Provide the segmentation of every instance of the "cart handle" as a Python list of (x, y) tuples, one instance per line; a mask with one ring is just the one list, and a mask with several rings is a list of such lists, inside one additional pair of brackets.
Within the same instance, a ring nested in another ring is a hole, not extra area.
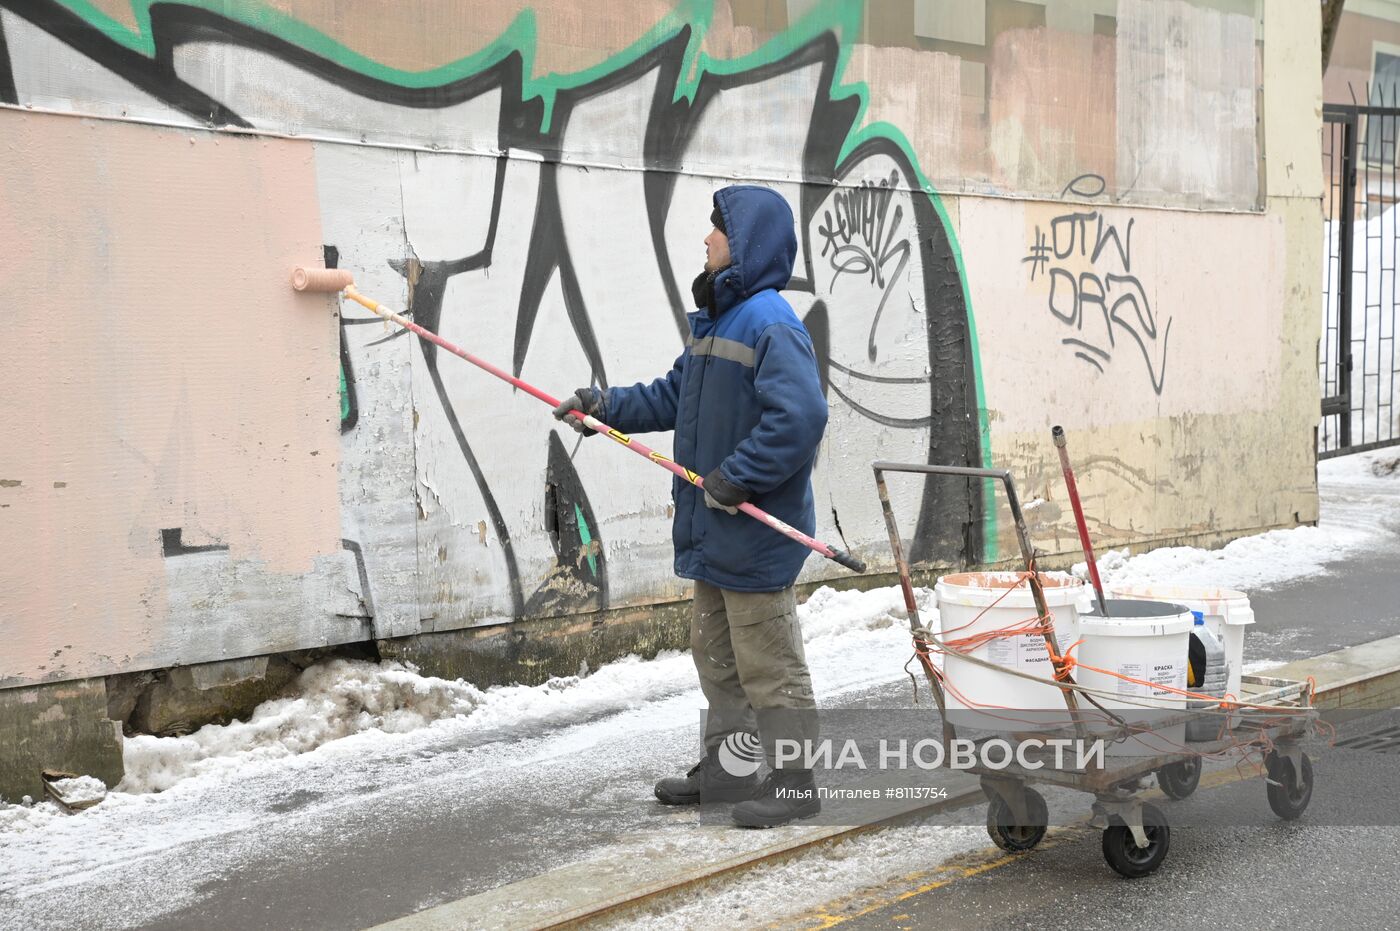
[[(1030, 576), (1029, 583), (1039, 616), (1043, 618), (1051, 617), (1035, 563), (1035, 553), (1031, 544), (1012, 476), (1009, 470), (876, 460), (872, 466), (912, 630), (921, 628), (908, 565), (904, 555), (884, 476), (884, 472), (900, 472), (1000, 480), (1005, 486), (1019, 544)], [(1043, 631), (1047, 649), (1056, 668), (1056, 680), (1074, 684), (1069, 667), (1062, 663), (1051, 627), (1047, 625)], [(1062, 689), (1065, 701), (1072, 715), (1078, 712), (1078, 703), (1072, 689)]]

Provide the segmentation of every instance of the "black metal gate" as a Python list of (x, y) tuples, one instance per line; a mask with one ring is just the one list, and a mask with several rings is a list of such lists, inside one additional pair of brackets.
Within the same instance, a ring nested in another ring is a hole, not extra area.
[(1400, 246), (1397, 205), (1397, 139), (1400, 135), (1400, 107), (1341, 105), (1324, 106), (1323, 167), (1327, 185), (1325, 197), (1324, 317), (1319, 348), (1319, 365), (1323, 396), (1317, 449), (1321, 459), (1400, 443), (1400, 369), (1396, 349), (1397, 299), (1397, 269)]

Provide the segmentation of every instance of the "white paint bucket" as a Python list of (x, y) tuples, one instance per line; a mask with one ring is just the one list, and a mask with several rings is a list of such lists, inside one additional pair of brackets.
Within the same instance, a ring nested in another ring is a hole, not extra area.
[[(1158, 724), (1163, 717), (1179, 716), (1188, 699), (1169, 690), (1187, 688), (1188, 642), (1194, 619), (1189, 609), (1181, 605), (1158, 601), (1123, 599), (1108, 599), (1106, 617), (1099, 614), (1097, 606), (1080, 616), (1080, 644), (1072, 653), (1077, 661), (1073, 674), (1077, 684), (1106, 693), (1093, 696), (1103, 707), (1132, 711), (1119, 714), (1131, 724), (1145, 729), (1141, 735), (1111, 747), (1110, 755), (1152, 755), (1179, 750), (1185, 743), (1184, 721), (1163, 727)], [(1086, 711), (1093, 707), (1088, 702), (1080, 701)]]
[[(965, 652), (978, 659), (1043, 679), (1045, 685), (975, 664), (951, 653), (944, 657), (944, 671), (951, 688), (946, 698), (949, 710), (977, 711), (981, 705), (1002, 709), (1053, 711), (1062, 713), (1054, 716), (1038, 715), (1041, 720), (1030, 722), (988, 715), (985, 721), (968, 714), (959, 715), (956, 723), (993, 729), (1038, 729), (1063, 724), (1068, 714), (1062, 690), (1053, 683), (1053, 668), (1042, 633), (1031, 633), (996, 639)], [(1038, 614), (1027, 575), (1019, 572), (971, 572), (942, 576), (934, 588), (943, 637), (952, 640), (1011, 627), (1035, 618)], [(1065, 573), (1040, 573), (1040, 577), (1060, 653), (1079, 638), (1079, 605), (1088, 606), (1088, 586)]]
[(1138, 600), (1151, 600), (1180, 604), (1191, 610), (1201, 612), (1207, 626), (1223, 644), (1228, 671), (1227, 691), (1237, 698), (1241, 697), (1241, 678), (1243, 658), (1243, 641), (1247, 626), (1254, 623), (1255, 618), (1247, 595), (1237, 591), (1215, 587), (1172, 585), (1142, 585), (1138, 586), (1113, 586), (1109, 593), (1114, 597)]

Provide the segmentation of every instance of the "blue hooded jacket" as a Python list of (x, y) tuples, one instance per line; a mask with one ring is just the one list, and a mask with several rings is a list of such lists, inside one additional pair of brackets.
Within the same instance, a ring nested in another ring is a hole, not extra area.
[[(690, 337), (670, 373), (650, 383), (608, 389), (601, 419), (622, 433), (675, 430), (674, 461), (704, 476), (718, 466), (727, 480), (750, 492), (750, 502), (809, 535), (816, 529), (810, 475), (828, 415), (811, 338), (787, 301), (777, 292), (790, 281), (797, 248), (793, 215), (787, 202), (772, 189), (747, 185), (726, 187), (713, 195), (729, 241), (732, 264), (714, 277), (714, 316), (707, 307), (689, 315)], [(758, 592), (782, 590), (794, 583), (809, 550), (750, 517), (705, 507), (703, 491), (677, 477), (673, 482), (675, 571), (678, 576), (732, 590)]]

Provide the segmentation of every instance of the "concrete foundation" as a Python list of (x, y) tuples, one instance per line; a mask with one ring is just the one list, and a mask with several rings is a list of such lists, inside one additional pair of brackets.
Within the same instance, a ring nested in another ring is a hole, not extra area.
[(593, 669), (631, 653), (649, 658), (664, 650), (689, 648), (690, 601), (683, 601), (559, 618), (524, 619), (508, 625), (447, 631), (377, 642), (380, 657), (412, 663), (426, 674), (450, 679), (461, 678), (483, 688), (507, 683), (538, 684), (556, 676), (575, 675), (583, 668)]
[(17, 802), (27, 795), (37, 800), (43, 798), (42, 770), (49, 769), (94, 776), (113, 787), (123, 776), (121, 724), (109, 718), (106, 687), (103, 679), (95, 678), (0, 691), (0, 801)]

